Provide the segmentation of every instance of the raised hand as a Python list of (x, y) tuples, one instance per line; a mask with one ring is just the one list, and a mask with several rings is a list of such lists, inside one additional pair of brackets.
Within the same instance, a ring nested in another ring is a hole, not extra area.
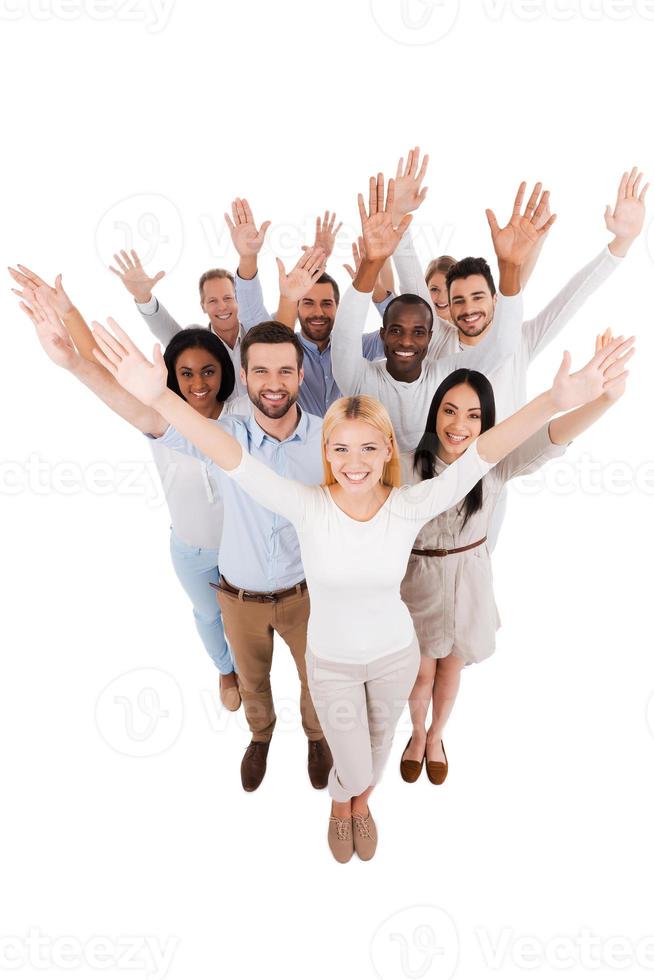
[(551, 214), (545, 222), (542, 218), (549, 205), (549, 191), (543, 191), (541, 182), (536, 184), (523, 213), (522, 205), (527, 183), (522, 182), (517, 192), (511, 217), (507, 225), (501, 228), (493, 211), (487, 208), (486, 214), (490, 229), (494, 248), (498, 261), (517, 266), (522, 266), (536, 245), (549, 230), (556, 219), (556, 214)]
[(420, 147), (416, 146), (408, 152), (405, 166), (403, 157), (399, 159), (395, 180), (395, 192), (393, 214), (394, 224), (398, 224), (404, 215), (414, 211), (423, 203), (428, 191), (427, 187), (421, 189), (421, 184), (424, 179), (429, 161), (429, 155), (425, 155), (420, 164)]
[(342, 226), (342, 221), (335, 228), (336, 214), (325, 211), (324, 218), (316, 217), (316, 230), (315, 235), (314, 248), (321, 248), (325, 254), (325, 261), (330, 257), (333, 251), (338, 233)]
[(365, 256), (365, 246), (362, 236), (359, 236), (356, 242), (353, 242), (351, 247), (354, 266), (345, 263), (343, 266), (353, 280), (354, 280), (360, 268), (362, 260)]
[(615, 255), (624, 255), (632, 243), (642, 230), (645, 217), (645, 197), (650, 183), (645, 184), (640, 191), (640, 185), (644, 175), (635, 167), (628, 173), (623, 173), (618, 190), (615, 206), (612, 211), (610, 204), (606, 206), (604, 217), (607, 229), (614, 235), (616, 240), (609, 247)]
[(383, 174), (379, 173), (376, 178), (371, 177), (369, 183), (369, 207), (366, 211), (363, 195), (358, 194), (358, 206), (361, 219), (365, 255), (365, 259), (369, 262), (381, 264), (393, 254), (412, 219), (411, 215), (405, 214), (396, 225), (393, 216), (395, 189), (394, 179), (389, 179), (387, 195), (384, 202), (385, 183)]
[(25, 266), (19, 264), (17, 269), (9, 268), (9, 273), (22, 289), (11, 289), (21, 299), (26, 299), (26, 290), (36, 294), (36, 290), (41, 290), (42, 299), (47, 295), (49, 303), (62, 318), (73, 310), (73, 304), (63, 288), (61, 273), (56, 277), (54, 287), (49, 286), (44, 280)]
[(287, 275), (283, 261), (278, 258), (276, 260), (279, 272), (279, 285), (281, 298), (295, 303), (300, 301), (309, 291), (325, 270), (326, 255), (321, 247), (314, 247), (306, 250), (291, 271)]
[(231, 204), (232, 218), (225, 212), (224, 217), (229, 229), (234, 246), (240, 257), (244, 258), (257, 256), (263, 245), (266, 233), (271, 223), (270, 221), (263, 222), (259, 229), (257, 229), (248, 200), (236, 198)]
[(72, 372), (81, 360), (80, 355), (73, 344), (69, 334), (54, 307), (46, 302), (42, 303), (36, 293), (28, 287), (24, 287), (23, 298), (19, 305), (23, 312), (28, 316), (36, 330), (38, 340), (49, 359), (58, 366)]
[[(621, 381), (617, 381), (605, 390), (602, 397), (609, 402), (617, 401), (625, 392), (628, 372), (624, 372), (624, 376)], [(597, 335), (595, 352), (597, 354), (609, 347), (613, 340), (612, 332), (609, 327), (602, 335)]]
[(93, 335), (99, 349), (93, 351), (96, 360), (107, 369), (123, 388), (144, 404), (151, 406), (166, 392), (167, 370), (159, 343), (154, 346), (153, 355), (154, 363), (148, 361), (114, 319), (108, 318), (108, 323), (114, 333), (110, 332), (97, 321), (93, 321)]
[(584, 368), (570, 375), (570, 353), (565, 351), (561, 365), (552, 385), (551, 394), (558, 411), (566, 411), (588, 403), (625, 384), (628, 373), (625, 369), (627, 363), (635, 351), (633, 336), (626, 340), (621, 336), (609, 341), (600, 348)]
[(129, 255), (124, 249), (119, 253), (115, 253), (113, 257), (119, 268), (109, 267), (112, 272), (119, 277), (127, 290), (139, 304), (149, 302), (152, 297), (152, 291), (154, 287), (165, 275), (164, 271), (158, 272), (154, 277), (150, 277), (145, 271), (137, 252), (132, 249)]

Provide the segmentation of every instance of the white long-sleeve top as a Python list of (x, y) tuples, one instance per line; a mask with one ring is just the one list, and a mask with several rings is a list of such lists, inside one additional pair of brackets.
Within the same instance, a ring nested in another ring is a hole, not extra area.
[[(219, 549), (223, 530), (224, 508), (222, 494), (209, 461), (203, 460), (172, 449), (160, 440), (149, 438), (149, 445), (158, 471), (171, 520), (171, 525), (178, 538), (191, 547), (206, 549)], [(232, 415), (246, 416), (251, 410), (251, 403), (245, 395), (224, 404), (220, 419)]]
[[(420, 376), (413, 382), (398, 381), (387, 372), (386, 361), (370, 362), (361, 357), (361, 340), (371, 300), (371, 293), (358, 292), (352, 285), (346, 292), (339, 306), (332, 337), (332, 369), (338, 385), (344, 395), (368, 394), (378, 398), (389, 412), (401, 452), (413, 451), (423, 435), (428, 411), (437, 386), (453, 371), (460, 368), (475, 369), (492, 379), (507, 359), (513, 356), (519, 347), (523, 315), (522, 293), (512, 296), (499, 295), (493, 332), (477, 344), (446, 355), (442, 353), (444, 340), (432, 340), (428, 354), (423, 362)], [(446, 324), (445, 329), (452, 333), (452, 328)], [(434, 350), (441, 352), (439, 357)]]
[[(527, 402), (526, 378), (529, 364), (556, 337), (594, 292), (605, 282), (624, 260), (615, 256), (606, 247), (574, 275), (537, 315), (523, 322), (519, 342), (509, 356), (495, 365), (492, 371), (478, 369), (487, 375), (493, 386), (496, 404), (496, 418), (498, 422), (512, 414)], [(394, 257), (401, 292), (413, 293), (428, 301), (434, 311), (434, 337), (429, 348), (426, 361), (467, 350), (471, 348), (461, 343), (457, 328), (437, 316), (409, 228), (403, 237)], [(486, 339), (493, 343), (497, 325), (497, 310), (494, 324)]]
[(412, 486), (394, 487), (379, 511), (368, 521), (354, 520), (337, 506), (327, 486), (310, 486), (282, 477), (244, 451), (239, 467), (225, 473), (263, 506), (286, 517), (296, 528), (310, 599), (310, 615), (308, 625), (308, 644), (319, 657), (342, 662), (364, 664), (409, 645), (414, 633), (411, 617), (400, 596), (400, 587), (415, 538), (423, 525), (458, 502), (491, 469), (491, 465), (480, 459), (474, 442), (461, 457), (436, 478)]

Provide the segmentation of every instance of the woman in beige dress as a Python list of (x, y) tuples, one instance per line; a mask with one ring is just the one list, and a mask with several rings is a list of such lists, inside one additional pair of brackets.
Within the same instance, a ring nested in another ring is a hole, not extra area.
[[(506, 481), (534, 472), (550, 460), (563, 454), (567, 445), (607, 411), (624, 392), (625, 382), (586, 405), (553, 420), (511, 453), (479, 481), (460, 504), (443, 513), (424, 526), (416, 540), (400, 592), (411, 613), (420, 645), (421, 661), (418, 677), (409, 699), (413, 732), (403, 754), (400, 769), (405, 782), (415, 782), (425, 764), (431, 783), (443, 783), (448, 767), (443, 741), (443, 731), (457, 697), (462, 666), (483, 661), (495, 651), (495, 634), (500, 622), (493, 593), (491, 561), (485, 539), (493, 510)], [(414, 484), (442, 473), (482, 432), (496, 424), (493, 390), (485, 375), (463, 369), (453, 372), (438, 388), (432, 401), (423, 438), (414, 454), (402, 454), (403, 481)], [(605, 347), (611, 338), (609, 331), (597, 339), (597, 352)], [(433, 707), (430, 728), (425, 729), (430, 703)]]

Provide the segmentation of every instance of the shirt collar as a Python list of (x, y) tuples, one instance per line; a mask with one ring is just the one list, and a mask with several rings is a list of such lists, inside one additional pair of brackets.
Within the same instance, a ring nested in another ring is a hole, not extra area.
[[(249, 436), (251, 442), (256, 448), (260, 448), (265, 438), (268, 438), (270, 441), (277, 442), (274, 438), (268, 435), (257, 422), (254, 416), (254, 412), (251, 412), (244, 420)], [(297, 410), (299, 415), (299, 421), (293, 433), (284, 440), (280, 441), (279, 445), (294, 441), (307, 442), (308, 417), (306, 413), (302, 411), (296, 401)]]
[(317, 344), (304, 337), (300, 332), (298, 336), (303, 347), (310, 353), (316, 354), (319, 356), (330, 350), (331, 342), (331, 335), (326, 346), (321, 352), (317, 345)]

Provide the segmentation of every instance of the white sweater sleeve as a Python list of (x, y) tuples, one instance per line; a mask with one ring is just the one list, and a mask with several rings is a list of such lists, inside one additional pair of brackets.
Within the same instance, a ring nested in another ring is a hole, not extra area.
[(393, 259), (398, 275), (400, 294), (409, 293), (419, 296), (427, 302), (432, 310), (434, 321), (428, 356), (439, 356), (435, 352), (443, 348), (451, 338), (452, 325), (438, 316), (425, 280), (424, 273), (415, 247), (410, 227), (404, 234), (394, 254)]
[(136, 303), (138, 309), (151, 332), (162, 345), (167, 345), (182, 328), (174, 319), (157, 299), (154, 296), (149, 303), (143, 304)]
[(371, 293), (360, 292), (351, 285), (344, 295), (339, 305), (331, 337), (331, 350), (332, 372), (336, 383), (344, 396), (354, 395), (364, 390), (366, 378), (371, 369), (370, 363), (362, 354), (362, 342), (367, 314), (371, 300)]
[(298, 529), (306, 525), (315, 514), (317, 499), (321, 488), (308, 486), (298, 481), (281, 476), (265, 464), (244, 450), (238, 466), (231, 470), (223, 470), (224, 475), (232, 479), (258, 503), (267, 509), (283, 516)]
[(523, 342), (527, 349), (530, 360), (543, 350), (545, 346), (553, 340), (594, 291), (605, 282), (623, 260), (614, 256), (606, 247), (589, 263), (576, 274), (537, 316), (523, 323)]
[(397, 491), (391, 503), (393, 512), (406, 519), (422, 525), (461, 501), (483, 476), (491, 469), (492, 465), (481, 459), (477, 451), (475, 440), (458, 460), (451, 464), (439, 475), (411, 486), (404, 486)]

